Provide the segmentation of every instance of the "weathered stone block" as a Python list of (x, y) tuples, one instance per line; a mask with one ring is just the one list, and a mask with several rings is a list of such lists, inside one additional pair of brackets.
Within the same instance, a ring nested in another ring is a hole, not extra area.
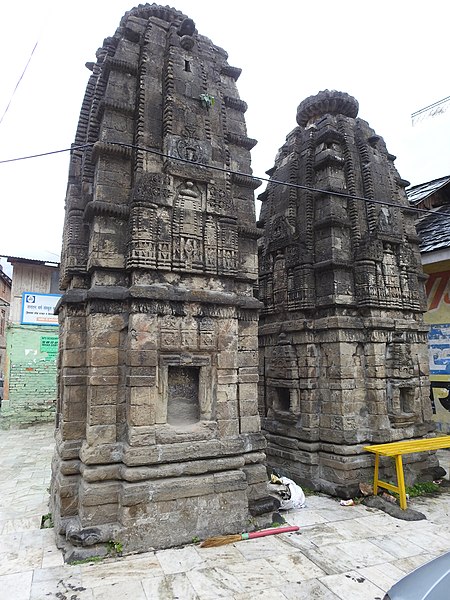
[(86, 344), (86, 331), (76, 331), (72, 332), (66, 334), (62, 337), (64, 346), (67, 349), (75, 349), (84, 348)]
[(256, 367), (258, 363), (258, 355), (256, 351), (240, 351), (237, 356), (238, 358), (238, 367)]
[(239, 434), (239, 424), (237, 419), (232, 419), (230, 420), (218, 420), (217, 422), (219, 434), (220, 438), (234, 437)]
[(254, 383), (239, 383), (239, 397), (241, 401), (249, 401), (256, 400), (257, 396), (257, 385)]
[(241, 416), (251, 416), (258, 415), (258, 404), (257, 399), (249, 400), (247, 400), (243, 399), (245, 400), (240, 400), (239, 407)]
[[(155, 412), (153, 408), (148, 403), (141, 405), (130, 405), (127, 412), (128, 418), (128, 422), (130, 426), (150, 426), (155, 424)], [(138, 389), (145, 389), (143, 388), (135, 388)]]
[(85, 434), (86, 428), (86, 423), (84, 419), (80, 421), (63, 421), (60, 426), (61, 432), (64, 440), (78, 440), (83, 438)]
[(111, 405), (105, 405), (103, 406), (91, 406), (89, 410), (88, 417), (88, 423), (90, 426), (95, 425), (107, 425), (116, 423), (116, 407)]
[(260, 483), (249, 485), (247, 491), (247, 495), (250, 500), (258, 500), (262, 498), (266, 495), (268, 495), (268, 487), (267, 482), (262, 482), (264, 483)]
[(118, 331), (108, 329), (104, 330), (98, 330), (94, 329), (89, 332), (90, 339), (90, 343), (92, 347), (105, 348), (118, 348), (120, 343), (120, 332)]
[(154, 426), (140, 426), (134, 427), (132, 426), (128, 428), (128, 443), (133, 446), (145, 446), (154, 445), (156, 442), (156, 432)]
[(79, 509), (80, 522), (83, 527), (89, 527), (94, 525), (99, 526), (105, 524), (113, 523), (117, 521), (118, 513), (118, 505), (113, 503), (109, 504), (93, 505), (81, 505)]
[(111, 386), (118, 385), (120, 380), (118, 375), (109, 375), (105, 374), (103, 375), (99, 374), (94, 376), (88, 377), (88, 384), (91, 386), (106, 386), (110, 387)]
[(237, 370), (235, 370), (230, 373), (228, 369), (228, 373), (226, 369), (221, 369), (217, 371), (217, 383), (220, 385), (229, 385), (236, 384), (238, 380), (238, 377)]
[(153, 350), (133, 350), (128, 352), (128, 358), (127, 363), (132, 367), (153, 367), (157, 366), (157, 352)]
[(71, 401), (64, 412), (64, 415), (67, 421), (74, 422), (81, 421), (86, 418), (86, 407), (87, 405), (86, 400), (81, 402), (75, 402)]
[(244, 416), (240, 418), (240, 428), (243, 433), (250, 432), (256, 432), (260, 430), (260, 419), (259, 415), (255, 416)]
[(157, 502), (182, 498), (188, 498), (196, 496), (203, 496), (214, 492), (214, 476), (207, 476), (168, 479), (162, 480), (155, 484), (150, 484), (149, 488), (151, 500)]
[(80, 490), (80, 501), (83, 506), (93, 506), (116, 503), (118, 500), (120, 489), (120, 484), (117, 482), (112, 482), (90, 483), (82, 482)]
[(86, 352), (82, 349), (78, 349), (66, 350), (63, 355), (62, 364), (63, 367), (81, 367), (85, 365), (86, 356)]
[(267, 474), (267, 470), (264, 464), (249, 464), (244, 467), (243, 470), (245, 474), (246, 478), (248, 484), (251, 485), (264, 482), (266, 484), (268, 481)]
[(221, 352), (218, 357), (217, 365), (219, 369), (235, 369), (237, 366), (238, 360), (237, 362), (237, 357), (235, 352)]
[(217, 402), (216, 407), (216, 416), (217, 420), (229, 420), (236, 419), (238, 415), (237, 412), (237, 406), (236, 402), (232, 401), (227, 401), (223, 402)]
[(214, 492), (217, 493), (225, 492), (229, 492), (237, 490), (246, 490), (248, 485), (245, 474), (241, 471), (229, 472), (231, 471), (226, 471), (226, 472), (214, 474)]

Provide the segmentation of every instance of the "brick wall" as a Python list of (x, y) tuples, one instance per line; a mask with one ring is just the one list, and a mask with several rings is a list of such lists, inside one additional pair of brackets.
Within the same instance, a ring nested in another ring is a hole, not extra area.
[(56, 385), (58, 328), (41, 326), (36, 327), (13, 324), (9, 324), (7, 336), (9, 363), (8, 398), (4, 401), (1, 411), (3, 426), (13, 423), (31, 423), (41, 421), (47, 421), (53, 419), (56, 400)]

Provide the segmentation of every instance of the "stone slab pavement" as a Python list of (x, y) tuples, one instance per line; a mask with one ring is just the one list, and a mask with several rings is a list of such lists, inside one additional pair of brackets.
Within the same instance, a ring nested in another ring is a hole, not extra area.
[[(288, 523), (301, 526), (300, 532), (246, 541), (205, 550), (195, 545), (77, 565), (64, 564), (60, 551), (56, 548), (53, 529), (40, 529), (41, 516), (48, 513), (48, 491), (53, 443), (53, 425), (37, 425), (31, 428), (0, 431), (0, 600), (182, 600), (249, 599), (287, 600), (381, 600), (391, 585), (421, 564), (450, 549), (450, 494), (410, 500), (410, 506), (425, 513), (428, 520), (415, 522), (400, 521), (378, 510), (359, 505), (342, 508), (337, 500), (323, 495), (307, 496), (307, 508), (288, 512), (286, 516)], [(450, 467), (450, 452), (443, 451), (444, 469)]]

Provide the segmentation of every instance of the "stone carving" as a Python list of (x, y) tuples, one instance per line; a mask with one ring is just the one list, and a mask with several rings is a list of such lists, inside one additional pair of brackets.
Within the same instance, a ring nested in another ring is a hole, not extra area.
[(185, 136), (178, 140), (176, 145), (178, 156), (183, 159), (188, 161), (195, 162), (203, 162), (204, 158), (204, 154), (201, 145), (195, 136), (194, 132), (190, 129), (186, 127), (185, 130), (184, 135)]
[(134, 188), (133, 197), (134, 202), (139, 203), (143, 203), (163, 205), (171, 205), (170, 200), (172, 196), (170, 185), (170, 180), (167, 175), (159, 173), (144, 173), (139, 179)]
[[(250, 516), (255, 527), (269, 523), (266, 514), (274, 507), (266, 492), (265, 445), (257, 409), (257, 319), (261, 304), (253, 295), (257, 255), (253, 191), (260, 183), (247, 176), (232, 180), (226, 173), (196, 165), (197, 161), (224, 170), (232, 164), (250, 165), (249, 149), (256, 142), (246, 135), (244, 115), (246, 104), (238, 98), (235, 81), (241, 71), (226, 64), (226, 53), (198, 33), (192, 20), (172, 8), (145, 4), (126, 13), (116, 33), (98, 51), (81, 112), (76, 144), (95, 143), (94, 150), (72, 153), (62, 265), (64, 295), (61, 302), (60, 382), (55, 453), (51, 496), (57, 541), (71, 560), (104, 553), (107, 540), (120, 539), (125, 553), (179, 545), (200, 538), (248, 529)], [(215, 103), (206, 110), (198, 99), (202, 93), (215, 97)], [(132, 144), (154, 149), (156, 154), (130, 148)], [(80, 468), (70, 470), (75, 460)]]
[(207, 211), (215, 214), (226, 215), (234, 215), (235, 208), (232, 196), (223, 188), (218, 188), (213, 184), (208, 186)]
[(67, 536), (68, 540), (75, 546), (92, 546), (98, 543), (101, 539), (100, 531), (95, 528), (87, 528), (80, 531), (70, 531)]
[[(372, 477), (371, 464), (361, 452), (363, 445), (421, 436), (432, 430), (427, 373), (427, 349), (424, 337), (422, 275), (416, 259), (418, 252), (413, 220), (400, 179), (382, 138), (376, 135), (365, 120), (357, 119), (358, 103), (350, 95), (326, 90), (300, 103), (297, 113), (298, 128), (289, 135), (269, 173), (274, 179), (322, 190), (315, 192), (303, 189), (293, 190), (270, 183), (262, 196), (260, 224), (265, 229), (259, 245), (259, 298), (265, 303), (260, 320), (260, 409), (268, 441), (268, 462), (279, 471), (315, 488), (348, 497), (358, 491), (358, 483)], [(412, 482), (423, 469), (437, 463), (434, 457), (409, 465), (408, 479)], [(378, 205), (369, 200), (387, 200), (395, 206)], [(366, 202), (357, 201), (350, 196), (368, 197)]]

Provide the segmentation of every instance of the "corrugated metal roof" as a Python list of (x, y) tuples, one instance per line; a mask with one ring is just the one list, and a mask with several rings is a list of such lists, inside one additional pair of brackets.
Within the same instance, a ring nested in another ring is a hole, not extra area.
[(14, 261), (21, 262), (26, 262), (38, 264), (53, 263), (51, 264), (59, 265), (60, 261), (60, 257), (57, 255), (50, 252), (42, 251), (43, 252), (36, 253), (35, 256), (24, 256), (8, 254), (0, 254), (0, 255), (8, 260), (8, 262)]
[(436, 210), (432, 210), (418, 221), (416, 225), (417, 232), (421, 239), (420, 246), (421, 253), (429, 252), (450, 247), (450, 205), (445, 205)]
[(413, 205), (417, 205), (417, 204), (433, 194), (438, 190), (450, 182), (450, 176), (446, 176), (432, 181), (413, 186), (406, 190), (407, 195), (409, 202)]

